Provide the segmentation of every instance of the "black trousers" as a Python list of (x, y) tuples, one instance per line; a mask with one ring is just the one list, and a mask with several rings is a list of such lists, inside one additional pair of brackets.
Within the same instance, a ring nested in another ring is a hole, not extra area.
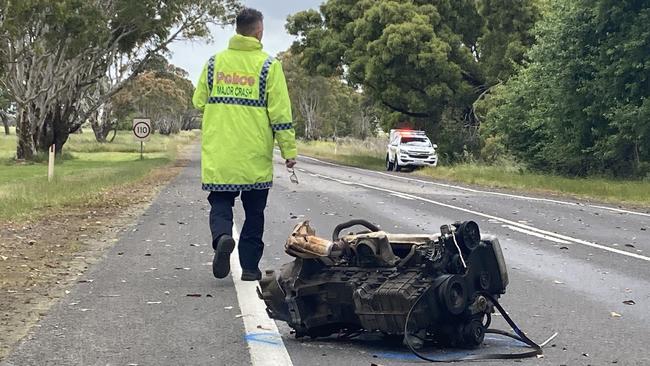
[(241, 269), (254, 271), (258, 269), (258, 265), (263, 253), (264, 245), (263, 241), (264, 223), (264, 212), (267, 202), (269, 190), (255, 190), (239, 192), (211, 192), (207, 198), (211, 206), (210, 217), (210, 227), (212, 235), (212, 245), (216, 250), (216, 245), (220, 236), (225, 234), (232, 235), (233, 219), (233, 209), (236, 198), (241, 195), (241, 199), (245, 213), (245, 221), (241, 231), (238, 246)]

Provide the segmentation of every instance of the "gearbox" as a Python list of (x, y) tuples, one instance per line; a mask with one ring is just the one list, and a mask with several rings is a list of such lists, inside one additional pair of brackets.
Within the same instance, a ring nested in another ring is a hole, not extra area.
[[(494, 309), (493, 300), (505, 293), (508, 276), (499, 242), (495, 237), (480, 234), (478, 225), (471, 221), (441, 226), (440, 233), (429, 235), (391, 234), (364, 220), (353, 220), (335, 227), (331, 240), (318, 237), (308, 221), (298, 224), (286, 242), (285, 251), (296, 259), (286, 264), (279, 271), (268, 270), (260, 281), (258, 294), (265, 303), (270, 318), (287, 322), (295, 331), (295, 337), (324, 337), (335, 333), (380, 332), (391, 337), (409, 337), (408, 344), (421, 345), (423, 339), (431, 339), (441, 344), (456, 347), (474, 348), (482, 343)], [(355, 233), (339, 234), (357, 225), (365, 227), (362, 231)]]

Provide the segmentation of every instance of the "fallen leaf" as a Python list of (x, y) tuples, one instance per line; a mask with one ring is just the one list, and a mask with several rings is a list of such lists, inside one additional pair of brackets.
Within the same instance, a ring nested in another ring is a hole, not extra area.
[(636, 304), (634, 300), (627, 300), (622, 302), (625, 304), (628, 305), (634, 305)]
[(554, 283), (557, 284), (564, 284), (564, 282), (556, 280), (554, 280)]
[(0, 256), (0, 258), (4, 261), (5, 261), (9, 258), (6, 256)]
[(118, 253), (116, 254), (120, 256), (124, 254), (124, 252), (118, 252)]
[(622, 317), (622, 315), (618, 313), (614, 312), (611, 312), (611, 317), (617, 317), (615, 318)]

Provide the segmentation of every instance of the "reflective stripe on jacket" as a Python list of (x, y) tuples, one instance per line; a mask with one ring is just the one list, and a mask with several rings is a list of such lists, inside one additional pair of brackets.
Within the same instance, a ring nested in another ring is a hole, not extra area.
[(277, 140), (283, 159), (294, 159), (297, 155), (290, 101), (285, 78), (280, 62), (262, 51), (262, 44), (255, 38), (236, 35), (230, 40), (228, 49), (210, 58), (203, 70), (193, 97), (194, 106), (203, 112), (202, 129), (202, 186), (205, 191), (233, 191), (271, 188), (273, 173), (272, 163), (274, 140)]

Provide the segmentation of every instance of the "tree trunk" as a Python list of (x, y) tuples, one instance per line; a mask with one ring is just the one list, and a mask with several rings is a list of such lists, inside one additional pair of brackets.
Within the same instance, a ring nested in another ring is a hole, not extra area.
[(46, 153), (52, 144), (55, 144), (55, 152), (57, 156), (61, 155), (63, 146), (67, 141), (72, 130), (70, 120), (73, 110), (69, 103), (65, 105), (58, 105), (54, 107), (54, 111), (47, 114), (44, 122), (42, 128), (37, 131), (36, 140), (36, 151)]
[(101, 123), (97, 111), (90, 117), (90, 121), (92, 129), (96, 138), (96, 141), (100, 143), (106, 143), (108, 135), (112, 129), (111, 125), (107, 123)]
[(5, 111), (0, 111), (0, 119), (2, 119), (2, 121), (6, 135), (10, 135), (9, 124), (9, 119)]
[(31, 125), (29, 117), (29, 113), (22, 108), (17, 115), (16, 124), (18, 139), (16, 154), (16, 158), (19, 160), (33, 160), (34, 156), (36, 152), (34, 142), (32, 138)]

